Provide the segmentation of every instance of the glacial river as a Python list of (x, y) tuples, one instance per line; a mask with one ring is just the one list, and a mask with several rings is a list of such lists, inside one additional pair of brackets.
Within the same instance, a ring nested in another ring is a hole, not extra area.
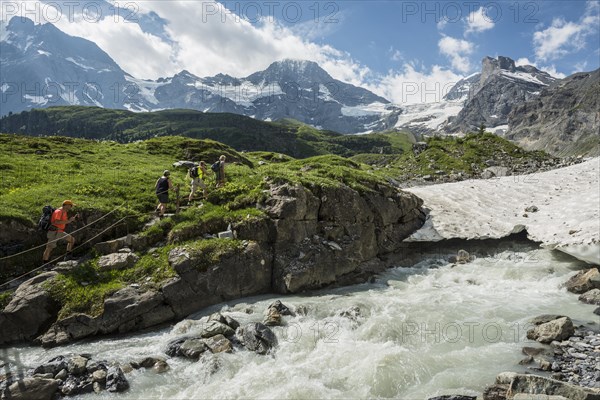
[[(148, 356), (164, 356), (165, 345), (175, 337), (200, 331), (206, 316), (215, 311), (230, 315), (241, 323), (262, 321), (268, 305), (277, 298), (292, 309), (304, 308), (305, 314), (284, 318), (286, 326), (273, 328), (280, 343), (272, 355), (263, 356), (244, 350), (217, 355), (221, 367), (212, 376), (205, 364), (182, 359), (167, 359), (171, 370), (161, 375), (149, 370), (135, 370), (126, 375), (132, 387), (124, 394), (93, 394), (76, 397), (82, 399), (338, 399), (394, 398), (399, 399), (425, 399), (436, 395), (453, 394), (477, 395), (503, 371), (526, 371), (528, 367), (517, 365), (522, 358), (521, 348), (538, 344), (525, 339), (528, 319), (541, 314), (560, 313), (579, 321), (600, 321), (592, 313), (594, 307), (580, 303), (575, 296), (560, 286), (583, 265), (565, 255), (523, 244), (515, 244), (512, 248), (462, 265), (453, 266), (434, 255), (409, 268), (391, 268), (371, 283), (312, 293), (305, 296), (260, 296), (218, 305), (169, 327), (134, 335), (83, 342), (49, 350), (27, 347), (9, 349), (8, 354), (13, 361), (23, 366), (35, 366), (57, 355), (73, 353), (89, 353), (97, 360), (116, 360), (124, 363)], [(339, 314), (354, 309), (355, 317), (344, 316)]]

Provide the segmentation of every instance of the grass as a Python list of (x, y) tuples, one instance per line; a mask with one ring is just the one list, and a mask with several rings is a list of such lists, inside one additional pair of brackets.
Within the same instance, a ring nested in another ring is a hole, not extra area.
[(2, 310), (9, 304), (13, 297), (14, 293), (13, 291), (6, 291), (8, 292), (4, 292), (0, 293), (0, 311)]

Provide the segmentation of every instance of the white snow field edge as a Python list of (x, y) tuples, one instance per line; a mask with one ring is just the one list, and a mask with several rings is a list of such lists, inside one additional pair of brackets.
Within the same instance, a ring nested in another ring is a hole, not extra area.
[[(484, 180), (474, 180), (405, 189), (423, 199), (425, 208), (430, 211), (425, 225), (406, 240), (411, 241), (437, 241), (454, 238), (473, 239), (501, 238), (525, 229), (531, 240), (541, 242), (542, 246), (557, 249), (589, 263), (600, 265), (600, 158), (594, 158), (580, 164), (536, 174), (503, 177)], [(533, 205), (538, 208), (538, 212), (525, 212), (526, 208)]]

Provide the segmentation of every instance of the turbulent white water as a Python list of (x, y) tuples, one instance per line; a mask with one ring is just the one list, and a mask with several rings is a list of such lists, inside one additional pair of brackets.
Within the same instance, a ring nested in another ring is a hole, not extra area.
[[(35, 366), (57, 355), (73, 353), (90, 353), (95, 360), (114, 360), (126, 362), (148, 356), (164, 356), (165, 344), (178, 336), (200, 331), (204, 317), (217, 310), (228, 314), (242, 323), (260, 321), (264, 318), (263, 312), (274, 299), (280, 299), (291, 308), (307, 307), (306, 316), (285, 317), (286, 326), (274, 328), (280, 344), (273, 355), (262, 356), (243, 350), (217, 355), (223, 366), (211, 376), (203, 363), (180, 359), (168, 359), (171, 370), (160, 375), (148, 370), (135, 370), (127, 375), (131, 386), (129, 391), (121, 395), (105, 393), (76, 397), (83, 399), (186, 399), (259, 398), (263, 399), (364, 398), (422, 399), (441, 394), (479, 394), (502, 370), (526, 371), (516, 363), (523, 358), (520, 347), (537, 344), (525, 339), (528, 319), (546, 313), (559, 313), (581, 321), (594, 321), (593, 307), (579, 302), (576, 296), (561, 288), (561, 284), (583, 265), (554, 252), (515, 245), (514, 249), (454, 267), (432, 257), (411, 268), (390, 269), (373, 283), (315, 293), (309, 296), (282, 297), (264, 296), (216, 306), (203, 311), (196, 319), (183, 321), (170, 328), (148, 333), (76, 344), (49, 350), (27, 347), (9, 349), (10, 357), (26, 366)], [(353, 307), (358, 307), (361, 315), (354, 321), (338, 314)]]

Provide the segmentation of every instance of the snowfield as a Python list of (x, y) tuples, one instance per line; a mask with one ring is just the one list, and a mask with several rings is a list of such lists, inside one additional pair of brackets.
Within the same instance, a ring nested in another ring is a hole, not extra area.
[[(424, 207), (430, 211), (425, 225), (406, 241), (436, 241), (455, 238), (470, 239), (500, 238), (525, 230), (531, 240), (541, 242), (542, 246), (560, 250), (589, 263), (600, 265), (600, 158), (595, 158), (580, 164), (537, 174), (504, 177), (485, 180), (474, 180), (405, 189), (424, 200)], [(537, 211), (524, 211), (531, 206), (537, 207)]]

